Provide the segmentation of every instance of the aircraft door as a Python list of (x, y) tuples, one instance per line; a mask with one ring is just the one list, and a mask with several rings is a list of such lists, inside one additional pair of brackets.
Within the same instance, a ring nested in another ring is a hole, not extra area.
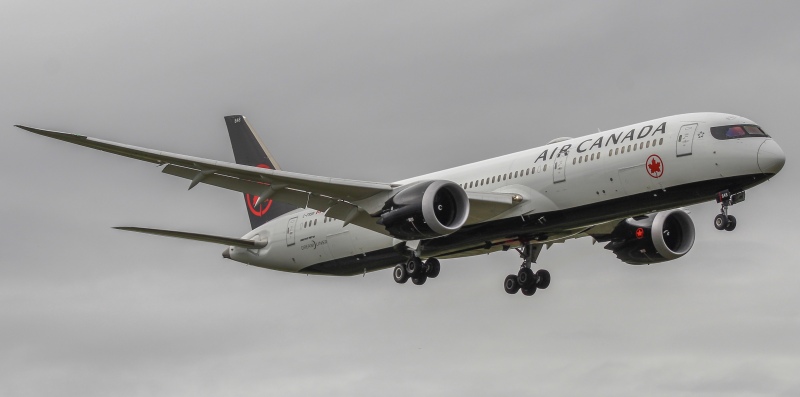
[(565, 169), (567, 162), (567, 155), (561, 157), (559, 153), (554, 163), (554, 167), (553, 182), (556, 183), (565, 181)]
[(676, 154), (678, 157), (692, 154), (692, 146), (695, 133), (698, 124), (688, 124), (690, 125), (685, 125), (680, 128), (677, 139), (677, 149)]
[(289, 246), (293, 246), (295, 243), (295, 228), (298, 217), (294, 217), (290, 219), (289, 220), (287, 226), (286, 235), (286, 239), (287, 247)]

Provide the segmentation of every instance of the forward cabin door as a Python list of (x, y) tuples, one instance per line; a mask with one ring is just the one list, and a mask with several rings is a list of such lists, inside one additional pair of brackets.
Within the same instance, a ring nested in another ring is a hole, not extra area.
[(678, 157), (692, 154), (692, 146), (694, 137), (698, 124), (689, 124), (681, 127), (678, 134), (677, 143), (677, 149), (676, 154)]
[(553, 180), (554, 183), (564, 182), (566, 178), (565, 175), (565, 169), (567, 162), (567, 156), (560, 156), (560, 152), (554, 163)]

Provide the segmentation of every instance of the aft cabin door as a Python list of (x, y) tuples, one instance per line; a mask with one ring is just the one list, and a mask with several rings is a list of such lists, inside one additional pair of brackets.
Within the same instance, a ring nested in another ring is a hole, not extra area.
[(290, 219), (289, 220), (287, 225), (286, 236), (286, 240), (287, 246), (293, 246), (295, 243), (295, 228), (298, 217), (294, 217)]
[(677, 151), (676, 153), (678, 157), (692, 154), (692, 146), (694, 137), (698, 124), (691, 124), (689, 125), (685, 125), (680, 128), (677, 140)]

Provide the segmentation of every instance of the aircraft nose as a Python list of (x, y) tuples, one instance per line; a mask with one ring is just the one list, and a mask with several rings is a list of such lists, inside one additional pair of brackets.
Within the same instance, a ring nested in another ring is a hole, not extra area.
[(759, 148), (757, 156), (757, 161), (761, 171), (766, 174), (776, 174), (782, 169), (785, 163), (785, 154), (777, 143), (772, 139), (767, 139)]
[(225, 249), (222, 254), (222, 257), (226, 259), (231, 259), (230, 252), (230, 247), (229, 247)]

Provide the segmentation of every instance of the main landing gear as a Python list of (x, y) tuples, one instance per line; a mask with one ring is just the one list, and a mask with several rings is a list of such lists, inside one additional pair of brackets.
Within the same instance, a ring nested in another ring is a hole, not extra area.
[(418, 285), (424, 284), (428, 278), (435, 278), (439, 275), (440, 269), (440, 264), (438, 259), (432, 257), (427, 259), (424, 263), (421, 259), (413, 255), (406, 264), (399, 264), (394, 268), (393, 275), (395, 282), (402, 284), (406, 283), (410, 277), (413, 284)]
[(537, 289), (546, 289), (550, 284), (550, 274), (547, 270), (541, 269), (534, 273), (531, 269), (531, 264), (535, 262), (543, 246), (527, 243), (521, 249), (517, 249), (523, 262), (517, 275), (512, 274), (507, 276), (504, 281), (504, 289), (509, 294), (514, 294), (521, 290), (523, 295), (530, 296), (534, 294)]
[(715, 217), (714, 222), (715, 229), (730, 231), (734, 230), (737, 224), (736, 219), (733, 215), (728, 215), (728, 207), (745, 200), (745, 192), (743, 191), (732, 193), (727, 190), (719, 192), (716, 199), (718, 203), (721, 203), (721, 213)]

